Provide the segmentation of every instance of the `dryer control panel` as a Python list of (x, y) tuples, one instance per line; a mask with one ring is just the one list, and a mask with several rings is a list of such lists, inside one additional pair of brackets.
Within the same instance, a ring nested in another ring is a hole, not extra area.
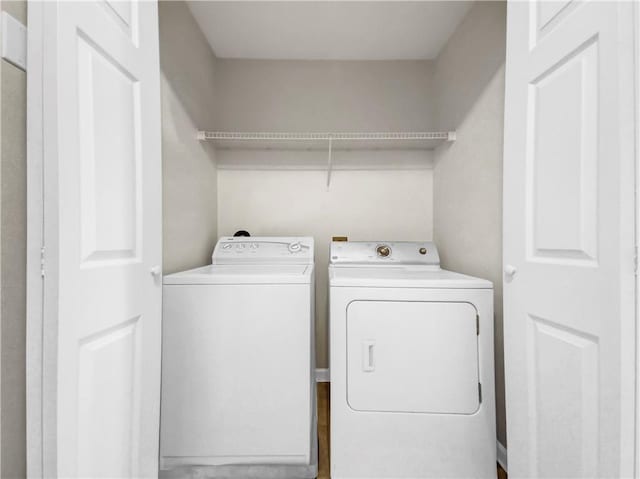
[(398, 242), (374, 241), (372, 242), (332, 242), (331, 246), (330, 259), (331, 264), (340, 265), (364, 265), (368, 264), (375, 265), (389, 264), (402, 265), (433, 266), (439, 266), (440, 262), (437, 248), (433, 242)]
[(221, 237), (212, 253), (212, 264), (236, 264), (240, 263), (251, 264), (279, 264), (283, 263), (294, 264), (310, 264), (314, 262), (314, 240), (310, 237)]

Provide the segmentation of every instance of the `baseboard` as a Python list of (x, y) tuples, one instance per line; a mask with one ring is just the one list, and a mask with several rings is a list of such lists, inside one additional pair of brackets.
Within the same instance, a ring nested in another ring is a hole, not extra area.
[(497, 440), (497, 461), (501, 467), (506, 471), (504, 472), (508, 472), (507, 465), (508, 465), (507, 460), (507, 450), (505, 446)]
[(327, 368), (317, 368), (315, 371), (316, 382), (330, 382), (330, 376), (329, 369)]

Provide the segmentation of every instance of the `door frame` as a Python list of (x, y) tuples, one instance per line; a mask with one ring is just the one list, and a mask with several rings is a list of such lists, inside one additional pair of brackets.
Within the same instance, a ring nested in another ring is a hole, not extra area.
[(44, 456), (43, 391), (43, 352), (44, 318), (43, 303), (44, 281), (39, 265), (44, 236), (43, 171), (44, 164), (43, 131), (42, 124), (43, 116), (42, 79), (43, 57), (43, 5), (34, 1), (28, 1), (27, 68), (27, 241), (27, 247), (26, 364), (26, 433), (27, 477), (43, 477)]
[(639, 255), (640, 249), (640, 194), (639, 190), (640, 186), (640, 5), (634, 2), (633, 6), (634, 32), (633, 44), (634, 48), (633, 61), (634, 100), (633, 104), (634, 112), (634, 123), (633, 127), (634, 143), (635, 189), (634, 187), (635, 203), (635, 302), (636, 307), (635, 314), (635, 377), (636, 381), (634, 402), (635, 410), (635, 433), (634, 464), (634, 475), (635, 479), (640, 479), (640, 279), (639, 275), (640, 261)]
[[(56, 3), (28, 0), (27, 79), (27, 295), (26, 338), (26, 414), (27, 442), (26, 446), (27, 478), (55, 477), (57, 468), (56, 436), (57, 384), (56, 368), (57, 364), (57, 291), (58, 287), (57, 236), (58, 227), (57, 214), (57, 163), (48, 159), (55, 150), (56, 138), (45, 125), (55, 124), (56, 118), (52, 117), (44, 96), (44, 71), (47, 64), (55, 63), (55, 39), (45, 27), (45, 15), (55, 15)], [(45, 250), (45, 237), (49, 251)], [(46, 269), (44, 262), (47, 253)]]

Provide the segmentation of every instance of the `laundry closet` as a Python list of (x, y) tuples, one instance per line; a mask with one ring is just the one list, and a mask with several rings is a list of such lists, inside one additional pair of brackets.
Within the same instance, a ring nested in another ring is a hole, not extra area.
[[(637, 263), (637, 205), (640, 7), (631, 2), (531, 2), (472, 1), (452, 2), (30, 2), (27, 67), (28, 139), (27, 200), (26, 461), (30, 477), (161, 477), (328, 478), (330, 458), (332, 479), (503, 476), (506, 470), (515, 477), (632, 477), (638, 462)], [(7, 62), (21, 66), (20, 22), (5, 16)]]
[[(444, 268), (489, 279), (495, 286), (496, 382), (498, 440), (505, 443), (501, 308), (501, 228), (502, 150), (506, 5), (502, 2), (342, 5), (336, 3), (252, 5), (198, 2), (161, 2), (159, 6), (162, 83), (163, 150), (164, 274), (208, 264), (217, 238), (247, 229), (253, 236), (314, 236), (316, 248), (316, 367), (327, 374), (328, 362), (327, 268), (330, 240), (337, 235), (353, 240), (436, 241)], [(353, 139), (341, 140), (343, 134), (361, 134)], [(306, 36), (297, 23), (310, 29)], [(330, 28), (339, 29), (332, 37)], [(318, 139), (297, 137), (315, 135)]]

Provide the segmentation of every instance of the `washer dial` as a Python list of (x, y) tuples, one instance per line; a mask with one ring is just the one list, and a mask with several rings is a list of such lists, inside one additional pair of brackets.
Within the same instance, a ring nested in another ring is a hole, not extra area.
[(288, 248), (290, 252), (295, 253), (299, 252), (301, 249), (301, 243), (297, 241), (295, 242), (289, 243)]

